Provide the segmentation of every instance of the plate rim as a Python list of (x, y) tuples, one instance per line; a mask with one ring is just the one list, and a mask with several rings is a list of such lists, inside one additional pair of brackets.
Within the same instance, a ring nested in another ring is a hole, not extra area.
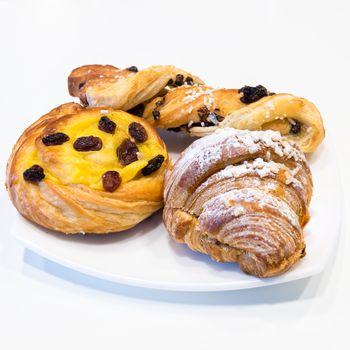
[[(38, 245), (30, 240), (26, 240), (23, 236), (17, 233), (13, 233), (13, 236), (19, 241), (28, 249), (46, 259), (74, 271), (96, 278), (130, 286), (151, 289), (171, 291), (194, 292), (208, 292), (238, 290), (265, 287), (295, 281), (317, 275), (323, 271), (327, 264), (315, 264), (312, 268), (304, 269), (303, 273), (290, 275), (286, 274), (277, 276), (270, 278), (259, 278), (252, 276), (252, 279), (238, 285), (237, 281), (233, 282), (211, 282), (209, 288), (209, 284), (199, 283), (184, 283), (176, 282), (170, 283), (168, 282), (164, 283), (152, 281), (145, 279), (136, 278), (113, 274), (106, 272), (102, 272), (91, 267), (86, 267), (82, 264), (75, 262), (69, 261), (55, 254), (48, 254)], [(331, 253), (329, 254), (326, 260), (329, 261)]]

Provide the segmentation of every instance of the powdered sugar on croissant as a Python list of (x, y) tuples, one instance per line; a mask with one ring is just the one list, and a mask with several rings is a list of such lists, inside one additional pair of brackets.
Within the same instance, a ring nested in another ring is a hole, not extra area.
[(312, 192), (312, 182), (310, 170), (303, 154), (298, 148), (283, 139), (276, 131), (259, 131), (251, 132), (232, 129), (223, 129), (209, 136), (198, 140), (185, 150), (172, 169), (166, 175), (164, 198), (165, 196), (164, 222), (172, 238), (178, 242), (187, 244), (190, 248), (207, 254), (217, 261), (238, 262), (243, 270), (250, 274), (262, 277), (274, 276), (287, 270), (305, 254), (305, 245), (302, 229), (309, 219), (308, 210)]

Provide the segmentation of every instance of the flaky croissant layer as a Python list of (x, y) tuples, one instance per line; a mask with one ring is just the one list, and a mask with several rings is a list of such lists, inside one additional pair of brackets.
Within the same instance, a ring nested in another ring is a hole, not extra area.
[(214, 260), (226, 262), (238, 262), (243, 271), (259, 277), (267, 277), (279, 274), (287, 270), (305, 255), (305, 243), (302, 229), (309, 219), (308, 208), (312, 193), (312, 182), (310, 170), (301, 151), (281, 137), (279, 133), (271, 131), (240, 131), (228, 128), (220, 130), (207, 137), (197, 140), (184, 151), (171, 170), (167, 171), (164, 191), (165, 205), (163, 216), (165, 226), (174, 240), (180, 243), (185, 243), (192, 249), (210, 255)]

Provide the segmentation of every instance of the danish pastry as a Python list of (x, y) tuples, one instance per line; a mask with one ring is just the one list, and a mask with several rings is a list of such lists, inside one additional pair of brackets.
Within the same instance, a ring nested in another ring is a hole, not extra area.
[(91, 65), (75, 69), (68, 78), (69, 88), (71, 95), (79, 97), (84, 104), (91, 107), (106, 106), (127, 110), (134, 114), (141, 116), (156, 127), (186, 132), (194, 136), (203, 136), (208, 135), (220, 128), (232, 127), (237, 129), (260, 130), (271, 130), (278, 131), (288, 139), (296, 143), (303, 152), (313, 152), (323, 140), (325, 132), (321, 115), (315, 105), (306, 99), (283, 93), (277, 94), (271, 93), (264, 87), (260, 85), (255, 87), (245, 86), (240, 89), (214, 89), (204, 85), (200, 79), (190, 74), (171, 66), (158, 66), (139, 71), (134, 67), (125, 70), (120, 70), (112, 66)]
[(309, 220), (308, 208), (312, 193), (312, 181), (311, 174), (303, 153), (297, 148), (282, 138), (278, 132), (270, 131), (240, 131), (228, 128), (216, 131), (211, 135), (197, 140), (184, 151), (171, 170), (166, 172), (164, 193), (165, 203), (163, 214), (164, 223), (171, 236), (176, 242), (185, 243), (192, 249), (210, 255), (215, 261), (228, 262), (238, 262), (242, 270), (249, 274), (261, 277), (269, 277), (283, 273), (305, 255), (305, 243), (302, 229)]
[(57, 108), (42, 117), (25, 131), (14, 147), (7, 166), (7, 188), (13, 203), (19, 212), (28, 219), (44, 227), (66, 233), (106, 233), (124, 230), (132, 227), (163, 206), (163, 177), (168, 162), (166, 147), (153, 127), (142, 119), (121, 111), (97, 108), (85, 109), (78, 104), (68, 103)]

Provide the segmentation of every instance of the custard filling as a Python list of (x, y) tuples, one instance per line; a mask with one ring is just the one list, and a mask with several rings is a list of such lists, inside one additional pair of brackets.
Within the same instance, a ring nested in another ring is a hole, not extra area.
[[(60, 145), (46, 146), (42, 144), (39, 148), (33, 147), (24, 167), (28, 168), (35, 164), (40, 165), (44, 170), (46, 179), (65, 184), (82, 184), (97, 190), (103, 190), (102, 177), (107, 171), (118, 171), (123, 184), (142, 175), (141, 170), (148, 165), (151, 160), (160, 155), (167, 159), (167, 153), (165, 148), (154, 139), (149, 136), (145, 142), (138, 142), (131, 137), (128, 130), (130, 123), (135, 122), (135, 118), (131, 118), (129, 114), (121, 111), (113, 111), (101, 110), (101, 113), (96, 113), (96, 115), (88, 115), (81, 118), (72, 118), (68, 125), (61, 128), (57, 127), (57, 132), (62, 132), (68, 136), (69, 140)], [(138, 149), (137, 156), (137, 160), (127, 165), (123, 166), (117, 156), (117, 148), (126, 138), (136, 142), (135, 143)], [(102, 142), (102, 148), (97, 151), (77, 151), (73, 145), (78, 138), (92, 136), (100, 138)], [(99, 129), (98, 125), (101, 117), (107, 117), (117, 125), (114, 134), (108, 133)]]

